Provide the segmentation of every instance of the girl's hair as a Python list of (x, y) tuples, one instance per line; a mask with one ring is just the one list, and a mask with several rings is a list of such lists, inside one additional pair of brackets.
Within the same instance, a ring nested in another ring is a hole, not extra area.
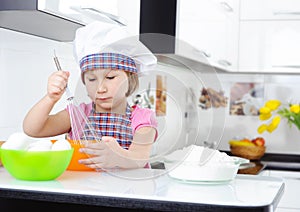
[(139, 85), (139, 80), (138, 75), (137, 73), (127, 72), (126, 72), (128, 79), (128, 90), (125, 95), (126, 95), (126, 97), (130, 96), (131, 95), (138, 89)]

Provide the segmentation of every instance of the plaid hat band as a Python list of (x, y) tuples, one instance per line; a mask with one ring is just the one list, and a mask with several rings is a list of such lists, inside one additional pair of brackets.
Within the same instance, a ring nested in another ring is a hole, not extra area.
[(121, 54), (115, 53), (94, 53), (96, 54), (91, 54), (84, 57), (80, 60), (80, 67), (82, 75), (86, 71), (90, 70), (101, 69), (107, 69), (120, 70), (135, 73), (137, 73), (137, 70), (136, 65), (133, 59), (127, 56)]

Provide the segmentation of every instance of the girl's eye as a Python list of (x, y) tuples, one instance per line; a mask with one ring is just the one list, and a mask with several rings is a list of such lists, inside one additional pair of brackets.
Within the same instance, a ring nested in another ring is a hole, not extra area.
[(111, 80), (115, 78), (115, 76), (106, 76), (106, 79)]
[(88, 78), (88, 81), (92, 82), (96, 80), (95, 78)]

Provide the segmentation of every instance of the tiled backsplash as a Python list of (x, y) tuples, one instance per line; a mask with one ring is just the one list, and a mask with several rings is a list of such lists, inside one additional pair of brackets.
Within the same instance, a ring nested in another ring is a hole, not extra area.
[[(3, 29), (0, 29), (0, 62), (1, 66), (0, 73), (0, 140), (6, 140), (11, 133), (22, 130), (22, 122), (26, 113), (32, 105), (46, 93), (47, 78), (51, 72), (56, 71), (53, 59), (53, 52), (55, 51), (61, 62), (62, 68), (71, 71), (71, 80), (68, 87), (75, 89), (80, 73), (76, 64), (73, 58), (73, 51), (71, 43), (63, 43), (28, 35)], [(161, 70), (172, 73), (172, 76), (179, 75), (173, 79), (184, 80), (190, 83), (188, 87), (192, 90), (193, 97), (188, 101), (186, 97), (187, 93), (175, 88), (174, 83), (172, 93), (166, 103), (172, 109), (167, 109), (167, 116), (165, 117), (159, 117), (159, 121), (164, 124), (169, 123), (173, 127), (162, 127), (168, 131), (165, 137), (161, 137), (161, 140), (169, 140), (161, 145), (157, 144), (155, 148), (167, 149), (170, 144), (172, 146), (173, 136), (178, 134), (178, 126), (183, 129), (190, 132), (189, 138), (181, 137), (182, 144), (191, 143), (195, 143), (202, 144), (204, 140), (217, 141), (221, 139), (218, 148), (222, 150), (229, 150), (228, 141), (235, 136), (244, 136), (253, 137), (258, 136), (256, 130), (260, 123), (257, 116), (242, 115), (230, 115), (229, 102), (225, 108), (203, 110), (199, 105), (199, 99), (201, 95), (202, 84), (191, 83), (189, 74), (183, 70), (178, 71), (176, 67), (167, 68), (161, 65)], [(225, 96), (230, 96), (230, 90), (234, 83), (238, 82), (245, 83), (259, 83), (264, 86), (263, 100), (275, 98), (285, 102), (292, 100), (300, 101), (300, 75), (258, 74), (228, 73), (224, 74), (218, 74), (218, 78)], [(266, 133), (262, 135), (266, 139), (267, 152), (274, 153), (279, 153), (300, 154), (300, 132), (293, 127), (291, 129), (285, 124), (283, 120), (278, 129), (271, 134)], [(57, 111), (65, 107), (66, 103), (63, 99), (55, 108), (53, 112)], [(180, 113), (189, 112), (187, 116), (191, 119), (185, 119), (186, 114), (182, 115), (180, 120)], [(167, 82), (167, 87), (172, 88), (172, 81)], [(177, 126), (178, 120), (186, 123)], [(203, 76), (199, 74), (198, 78), (201, 82)], [(147, 85), (147, 83), (141, 83), (142, 87)], [(166, 117), (171, 119), (167, 121)], [(182, 145), (177, 145), (177, 148)]]

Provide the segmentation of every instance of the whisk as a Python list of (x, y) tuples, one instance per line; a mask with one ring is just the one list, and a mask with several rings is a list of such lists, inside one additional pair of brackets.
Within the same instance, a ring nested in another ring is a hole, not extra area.
[[(68, 104), (67, 107), (69, 111), (69, 113), (71, 124), (71, 132), (72, 137), (69, 139), (72, 139), (74, 143), (75, 142), (80, 142), (76, 144), (82, 144), (81, 142), (90, 140), (97, 141), (101, 141), (101, 133), (97, 131), (95, 131), (87, 116), (83, 111), (79, 104), (78, 104), (74, 98), (74, 97), (67, 84), (66, 89), (67, 100)], [(59, 71), (63, 70), (62, 69), (54, 50), (54, 60), (57, 70)]]

